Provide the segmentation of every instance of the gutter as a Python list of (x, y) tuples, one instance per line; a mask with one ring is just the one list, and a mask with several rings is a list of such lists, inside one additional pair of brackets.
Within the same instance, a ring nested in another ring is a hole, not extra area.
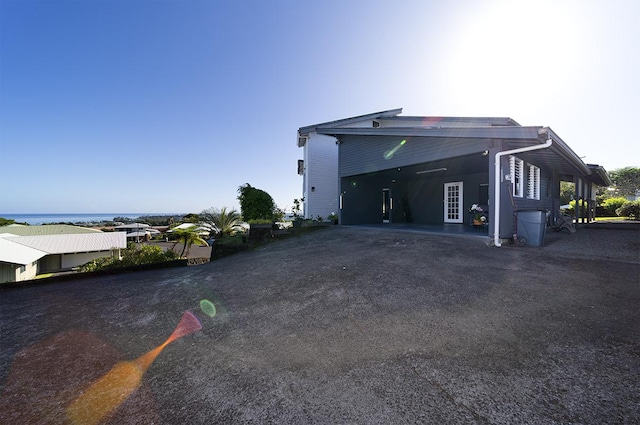
[(501, 181), (500, 164), (500, 159), (502, 156), (549, 148), (552, 144), (551, 130), (547, 127), (539, 129), (539, 134), (547, 133), (547, 141), (543, 144), (499, 152), (495, 154), (494, 163), (494, 243), (495, 247), (501, 247), (500, 236), (500, 219), (499, 221), (500, 213), (500, 185)]

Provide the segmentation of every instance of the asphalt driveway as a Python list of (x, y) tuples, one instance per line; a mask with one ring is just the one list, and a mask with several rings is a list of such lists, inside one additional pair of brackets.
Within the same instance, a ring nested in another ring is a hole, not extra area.
[[(93, 388), (103, 388), (88, 405), (106, 409), (104, 422), (180, 424), (241, 423), (397, 424), (410, 423), (484, 424), (541, 423), (638, 423), (640, 412), (640, 232), (583, 229), (571, 236), (551, 235), (544, 247), (486, 247), (485, 238), (353, 227), (333, 227), (195, 267), (161, 270), (0, 290), (0, 423), (73, 423), (69, 407), (87, 398)], [(202, 330), (177, 326), (187, 334), (162, 347), (188, 309), (201, 321)], [(116, 362), (136, 359), (159, 346), (150, 362), (114, 376)]]

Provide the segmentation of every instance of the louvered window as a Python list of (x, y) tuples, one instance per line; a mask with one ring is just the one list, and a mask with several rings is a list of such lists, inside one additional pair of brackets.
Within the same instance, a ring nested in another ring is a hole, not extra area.
[(540, 200), (540, 169), (533, 165), (529, 165), (528, 170), (527, 193), (527, 198), (531, 199)]
[(510, 156), (510, 174), (511, 180), (513, 187), (513, 197), (523, 197), (523, 182), (524, 162), (518, 158), (514, 156)]

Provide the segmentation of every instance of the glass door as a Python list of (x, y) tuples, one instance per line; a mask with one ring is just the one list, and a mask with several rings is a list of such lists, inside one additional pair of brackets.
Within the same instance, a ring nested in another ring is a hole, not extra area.
[(390, 223), (390, 215), (392, 207), (392, 200), (390, 194), (390, 189), (384, 187), (382, 194), (382, 213), (383, 223)]
[(463, 223), (463, 182), (444, 183), (444, 223)]

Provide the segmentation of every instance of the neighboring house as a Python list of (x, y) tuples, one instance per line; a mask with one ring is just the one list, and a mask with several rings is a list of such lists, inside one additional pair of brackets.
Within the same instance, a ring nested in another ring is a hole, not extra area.
[(197, 234), (202, 237), (206, 237), (210, 236), (212, 232), (217, 234), (217, 228), (207, 223), (201, 223), (197, 224), (191, 223), (183, 223), (167, 231), (169, 233), (174, 232), (172, 231), (178, 230), (194, 228)]
[(13, 282), (27, 280), (34, 278), (38, 273), (38, 261), (48, 254), (42, 251), (18, 244), (12, 241), (4, 239), (5, 234), (0, 235), (0, 283), (9, 282)]
[(126, 234), (115, 232), (106, 233), (96, 230), (66, 225), (27, 226), (18, 225), (0, 226), (0, 283), (33, 279), (38, 274), (70, 270), (96, 258), (111, 256), (120, 256), (120, 250), (126, 248)]
[(129, 224), (125, 224), (114, 227), (114, 231), (119, 232), (126, 232), (126, 237), (128, 240), (135, 241), (146, 240), (152, 236), (150, 231), (150, 227), (148, 224), (140, 223), (131, 223)]
[(438, 117), (409, 117), (399, 116), (403, 109), (395, 109), (303, 127), (298, 130), (298, 146), (304, 149), (304, 159), (299, 162), (298, 172), (303, 175), (304, 215), (309, 218), (337, 213), (341, 224), (405, 223), (428, 224), (468, 223), (470, 206), (477, 203), (484, 209), (489, 225), (489, 234), (502, 238), (512, 237), (516, 220), (514, 212), (527, 209), (548, 210), (556, 214), (560, 207), (560, 180), (576, 183), (576, 199), (582, 198), (589, 203), (589, 219), (594, 217), (596, 186), (609, 186), (611, 182), (605, 170), (597, 165), (585, 164), (552, 129), (540, 126), (521, 126), (511, 118)]

